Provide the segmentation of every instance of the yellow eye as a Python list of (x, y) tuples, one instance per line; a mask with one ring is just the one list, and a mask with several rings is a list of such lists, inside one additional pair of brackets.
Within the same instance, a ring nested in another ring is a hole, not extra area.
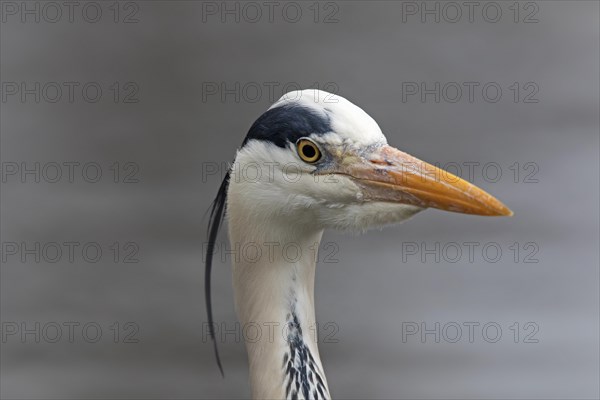
[(311, 141), (307, 139), (300, 139), (297, 143), (297, 148), (300, 158), (304, 161), (308, 163), (314, 163), (318, 161), (321, 157), (321, 153), (319, 149), (316, 144)]

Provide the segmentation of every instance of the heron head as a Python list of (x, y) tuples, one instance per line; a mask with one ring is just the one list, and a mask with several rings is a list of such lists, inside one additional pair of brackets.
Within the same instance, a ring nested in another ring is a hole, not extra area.
[(342, 97), (317, 90), (292, 91), (282, 97), (254, 122), (236, 156), (235, 161), (224, 180), (213, 204), (209, 226), (209, 241), (205, 274), (205, 290), (210, 331), (213, 338), (210, 284), (212, 257), (218, 232), (227, 207), (229, 216), (231, 240), (252, 240), (260, 238), (287, 240), (281, 235), (290, 235), (292, 239), (307, 233), (318, 234), (327, 228), (359, 231), (403, 221), (423, 209), (432, 208), (461, 213), (494, 216), (513, 215), (509, 209), (489, 194), (460, 178), (409, 155), (389, 145), (377, 123), (363, 110)]
[(400, 222), (426, 208), (435, 208), (447, 211), (490, 216), (513, 215), (509, 209), (489, 194), (464, 180), (388, 145), (385, 137), (375, 120), (360, 108), (342, 97), (318, 90), (303, 90), (288, 93), (270, 107), (252, 126), (237, 155), (230, 173), (228, 207), (244, 210), (245, 214), (271, 221), (277, 219), (284, 223), (323, 229), (327, 228), (360, 230)]

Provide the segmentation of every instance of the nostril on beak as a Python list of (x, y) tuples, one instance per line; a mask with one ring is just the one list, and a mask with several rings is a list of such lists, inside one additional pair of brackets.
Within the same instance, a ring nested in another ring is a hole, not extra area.
[(385, 159), (373, 159), (369, 160), (372, 164), (388, 166), (392, 165), (392, 162), (389, 161)]

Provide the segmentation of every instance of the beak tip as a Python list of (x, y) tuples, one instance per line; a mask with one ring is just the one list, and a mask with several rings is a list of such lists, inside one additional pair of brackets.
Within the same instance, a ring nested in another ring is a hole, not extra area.
[(506, 217), (512, 217), (514, 214), (514, 212), (507, 207), (502, 204), (501, 206), (496, 209), (496, 213), (492, 215), (495, 215), (493, 216)]

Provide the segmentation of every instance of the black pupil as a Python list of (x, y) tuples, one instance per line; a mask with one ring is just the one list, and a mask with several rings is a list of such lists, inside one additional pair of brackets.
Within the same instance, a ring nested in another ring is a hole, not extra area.
[(303, 145), (302, 151), (304, 155), (308, 158), (312, 158), (316, 155), (316, 151), (314, 147), (312, 145), (308, 145), (308, 144), (304, 146)]

